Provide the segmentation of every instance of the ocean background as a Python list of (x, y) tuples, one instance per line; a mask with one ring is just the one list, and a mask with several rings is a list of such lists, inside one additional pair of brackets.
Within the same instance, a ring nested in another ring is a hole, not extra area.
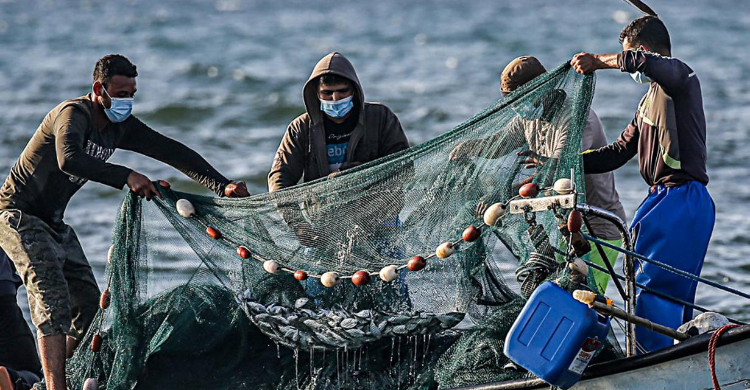
[[(618, 32), (639, 13), (618, 0), (574, 1), (529, 0), (521, 1), (363, 1), (355, 2), (305, 1), (173, 0), (75, 1), (0, 0), (0, 171), (4, 177), (47, 112), (63, 100), (86, 94), (91, 90), (93, 65), (106, 53), (123, 53), (139, 67), (138, 86), (134, 113), (153, 128), (194, 148), (230, 179), (246, 180), (252, 193), (266, 192), (266, 176), (276, 149), (288, 123), (304, 111), (301, 90), (315, 63), (330, 51), (341, 51), (354, 63), (368, 100), (385, 103), (398, 115), (412, 144), (422, 143), (447, 131), (499, 99), (499, 73), (510, 60), (521, 55), (536, 55), (549, 70), (570, 59), (577, 51), (610, 52), (619, 51)], [(648, 3), (661, 15), (671, 32), (674, 56), (690, 64), (701, 80), (707, 121), (709, 188), (717, 207), (717, 220), (702, 276), (750, 292), (750, 5), (746, 0), (652, 0)], [(98, 280), (102, 283), (114, 215), (125, 193), (91, 181), (72, 199), (65, 220), (76, 229)], [(603, 121), (609, 141), (614, 140), (631, 120), (639, 100), (648, 87), (635, 84), (628, 75), (613, 70), (598, 72), (593, 107)], [(140, 155), (118, 150), (109, 162), (124, 164), (152, 178), (168, 180), (177, 190), (209, 193), (172, 168)], [(649, 189), (639, 175), (635, 159), (616, 172), (617, 187), (629, 219)], [(697, 293), (698, 304), (750, 321), (750, 302), (701, 285)], [(21, 289), (18, 301), (28, 317), (25, 292)]]

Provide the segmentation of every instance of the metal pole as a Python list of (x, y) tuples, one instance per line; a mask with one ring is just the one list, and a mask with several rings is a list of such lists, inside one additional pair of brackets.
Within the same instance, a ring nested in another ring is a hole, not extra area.
[[(610, 275), (623, 301), (627, 301), (628, 299), (627, 293), (621, 284), (619, 279), (616, 277), (616, 273), (613, 267), (613, 262), (610, 261), (603, 248), (601, 244), (594, 242), (595, 245), (599, 254), (604, 262), (608, 272)], [(585, 216), (582, 218), (587, 229), (592, 236), (596, 237), (596, 234), (591, 225), (587, 217)], [(616, 256), (615, 259), (616, 262)]]
[(674, 339), (681, 341), (687, 340), (689, 337), (686, 333), (678, 332), (671, 328), (654, 323), (644, 318), (630, 314), (621, 309), (600, 302), (595, 301), (589, 304), (589, 306), (601, 314), (612, 316), (625, 320)]
[[(585, 204), (577, 204), (575, 208), (586, 214), (594, 215), (602, 218), (614, 224), (618, 229), (623, 239), (623, 244), (628, 251), (632, 251), (633, 247), (632, 238), (629, 233), (623, 220), (613, 213), (603, 209)], [(626, 281), (626, 294), (628, 298), (625, 302), (627, 314), (635, 315), (636, 299), (635, 266), (634, 258), (626, 253), (623, 264)], [(637, 354), (636, 345), (636, 341), (635, 324), (627, 320), (626, 327), (626, 356), (633, 356)]]

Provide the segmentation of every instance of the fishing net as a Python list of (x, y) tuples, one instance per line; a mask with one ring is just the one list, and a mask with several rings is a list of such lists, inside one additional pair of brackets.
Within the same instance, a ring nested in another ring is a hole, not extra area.
[[(571, 280), (566, 267), (555, 260), (554, 249), (566, 247), (554, 215), (539, 214), (531, 223), (521, 214), (505, 213), (494, 226), (483, 225), (482, 212), (487, 206), (517, 197), (519, 184), (528, 181), (547, 188), (560, 177), (582, 177), (579, 147), (593, 92), (593, 77), (578, 75), (565, 64), (519, 89), (456, 128), (429, 142), (347, 171), (334, 178), (317, 180), (274, 193), (259, 194), (245, 199), (218, 199), (161, 189), (165, 199), (145, 202), (131, 194), (126, 197), (117, 216), (107, 273), (110, 306), (100, 312), (77, 353), (67, 364), (70, 388), (80, 388), (87, 378), (98, 378), (99, 388), (116, 389), (185, 388), (204, 389), (315, 389), (370, 388), (374, 389), (441, 388), (521, 377), (527, 374), (504, 366), (509, 362), (502, 352), (504, 338), (530, 291), (544, 279), (555, 279), (563, 285)], [(505, 265), (517, 266), (522, 288), (507, 280)], [(462, 231), (472, 224), (481, 235), (474, 241), (462, 241)], [(176, 206), (188, 200), (196, 212), (190, 216), (180, 215)], [(440, 244), (456, 251), (446, 258), (434, 256)], [(405, 267), (413, 256), (425, 258), (412, 260), (414, 270)]]

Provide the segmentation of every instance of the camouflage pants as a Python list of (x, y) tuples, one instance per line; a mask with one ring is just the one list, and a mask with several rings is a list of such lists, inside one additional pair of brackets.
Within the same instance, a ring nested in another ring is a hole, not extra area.
[(0, 210), (0, 246), (13, 262), (27, 289), (31, 318), (37, 329), (39, 337), (54, 335), (68, 335), (81, 340), (98, 309), (99, 289), (90, 266), (75, 233), (71, 227), (62, 223), (53, 227), (37, 217), (12, 209)]

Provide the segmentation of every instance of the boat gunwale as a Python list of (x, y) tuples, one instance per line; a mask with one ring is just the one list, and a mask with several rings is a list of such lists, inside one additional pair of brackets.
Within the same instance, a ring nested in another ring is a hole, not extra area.
[[(706, 333), (691, 338), (676, 345), (646, 354), (612, 360), (591, 365), (583, 374), (581, 381), (599, 378), (611, 375), (623, 373), (651, 366), (697, 354), (708, 350), (708, 343), (713, 333)], [(515, 380), (454, 388), (450, 390), (511, 390), (548, 388), (550, 385), (541, 379), (537, 378)], [(728, 330), (720, 335), (716, 347), (724, 346), (745, 340), (750, 339), (750, 325), (744, 325)]]

